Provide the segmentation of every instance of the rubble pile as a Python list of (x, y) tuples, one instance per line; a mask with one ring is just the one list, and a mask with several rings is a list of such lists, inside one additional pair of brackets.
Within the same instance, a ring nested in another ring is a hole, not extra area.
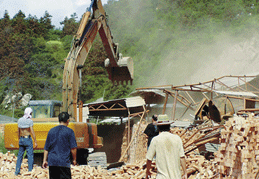
[[(114, 178), (118, 179), (141, 178), (145, 177), (145, 161), (134, 164), (130, 164), (124, 165), (118, 169), (111, 171), (104, 169), (99, 166), (97, 168), (87, 165), (75, 166), (71, 165), (71, 171), (73, 179), (110, 179)], [(8, 151), (6, 154), (0, 153), (0, 178), (2, 179), (6, 178), (7, 179), (13, 178), (30, 179), (48, 179), (49, 177), (48, 169), (44, 169), (39, 166), (35, 165), (32, 172), (28, 172), (28, 163), (27, 159), (23, 159), (23, 162), (21, 166), (21, 175), (16, 176), (14, 175), (16, 164), (17, 157), (12, 153)], [(153, 162), (152, 165), (153, 177), (155, 177), (156, 171), (155, 165)]]
[[(126, 164), (115, 170), (107, 170), (100, 167), (94, 168), (96, 167), (91, 167), (87, 165), (77, 166), (71, 166), (72, 179), (104, 179), (109, 178), (124, 179), (138, 179), (145, 178), (146, 172), (146, 164), (145, 166), (146, 160), (141, 161), (134, 164)], [(7, 179), (11, 178), (44, 179), (48, 179), (49, 174), (47, 169), (44, 169), (39, 166), (35, 165), (32, 172), (28, 172), (28, 164), (27, 159), (23, 159), (23, 162), (21, 168), (21, 175), (17, 176), (14, 175), (17, 157), (9, 152), (5, 154), (0, 153), (0, 178)], [(192, 178), (197, 176), (207, 178), (214, 175), (215, 171), (215, 167), (208, 161), (202, 156), (188, 155), (187, 158), (188, 171), (189, 175), (192, 173), (196, 172), (196, 174), (191, 176)], [(151, 166), (152, 178), (155, 178), (157, 170), (155, 166), (155, 162), (153, 161)]]
[[(247, 117), (249, 118), (237, 117), (231, 118), (226, 122), (224, 126), (216, 126), (212, 127), (202, 126), (187, 129), (177, 128), (173, 128), (171, 132), (179, 135), (182, 139), (185, 151), (188, 177), (190, 179), (210, 179), (214, 178), (229, 179), (242, 179), (255, 178), (258, 171), (259, 157), (259, 148), (257, 136), (259, 133), (259, 119), (252, 116)], [(138, 179), (145, 178), (146, 172), (146, 161), (145, 157), (146, 153), (144, 149), (139, 152), (134, 153), (132, 149), (129, 149), (130, 154), (134, 154), (134, 159), (139, 161), (131, 162), (125, 162), (126, 164), (120, 167), (108, 170), (100, 167), (95, 168), (88, 165), (76, 166), (71, 166), (72, 178), (75, 179), (104, 179), (108, 178), (125, 179)], [(35, 165), (32, 172), (28, 172), (28, 168), (27, 159), (24, 159), (21, 168), (21, 173), (18, 177), (14, 176), (15, 166), (17, 158), (14, 154), (8, 152), (5, 154), (0, 153), (0, 178), (35, 178), (48, 179), (48, 169), (43, 169), (39, 166)], [(219, 138), (221, 144), (218, 151), (214, 153), (215, 158), (207, 159), (202, 155), (200, 155), (200, 146), (208, 141), (214, 141)], [(140, 149), (137, 144), (141, 145), (146, 143), (146, 138), (142, 135), (145, 125), (141, 124), (140, 128), (135, 128), (132, 133), (136, 133), (133, 143), (132, 144), (136, 150)], [(155, 178), (157, 171), (154, 160), (152, 163), (152, 178)]]
[(174, 134), (176, 134), (180, 136), (182, 140), (185, 152), (188, 178), (191, 179), (208, 179), (216, 177), (218, 175), (217, 172), (218, 163), (213, 160), (214, 159), (208, 160), (202, 155), (200, 155), (200, 151), (201, 152), (199, 147), (208, 142), (215, 141), (219, 140), (219, 131), (221, 126), (209, 127), (208, 128), (207, 123), (200, 125), (200, 126), (187, 129), (179, 128), (172, 128), (170, 132)]
[(258, 166), (259, 162), (259, 142), (258, 138), (259, 130), (259, 119), (254, 117), (251, 115), (247, 118), (240, 117), (230, 118), (225, 124), (225, 129), (221, 130), (221, 145), (216, 155), (215, 161), (218, 163), (218, 172), (222, 178), (223, 177), (237, 179), (242, 179), (255, 178), (259, 168)]
[(128, 127), (126, 126), (123, 137), (123, 139), (121, 147), (121, 158), (120, 160), (126, 163), (138, 163), (138, 161), (144, 160), (146, 155), (147, 149), (147, 137), (145, 133), (144, 135), (144, 131), (147, 125), (146, 121), (143, 122), (138, 124), (133, 125), (131, 132), (132, 133), (131, 136), (130, 147), (128, 147)]
[[(191, 151), (186, 153), (186, 157), (187, 171), (189, 178), (212, 178), (217, 175), (217, 162), (212, 160), (208, 160), (203, 156), (199, 154), (199, 149), (200, 148), (196, 147), (209, 141), (219, 140), (219, 131), (221, 126), (209, 127), (208, 123), (205, 123), (200, 126), (186, 129), (182, 128), (177, 128), (179, 127), (172, 128), (170, 132), (179, 135), (182, 139), (185, 151)], [(146, 146), (147, 140), (146, 136), (143, 132), (147, 124), (142, 123), (139, 127), (140, 130), (137, 131), (133, 129), (137, 129), (139, 124), (134, 124), (132, 132), (132, 137), (137, 132), (138, 135), (134, 138), (129, 150), (130, 156), (125, 155), (123, 158), (123, 161), (129, 163), (136, 163), (133, 168), (135, 172), (131, 172), (132, 168), (129, 170), (123, 169), (119, 169), (119, 173), (123, 173), (122, 171), (129, 174), (138, 172), (136, 173), (141, 174), (136, 178), (140, 178), (145, 175), (145, 168), (146, 158), (145, 160), (146, 152)], [(122, 154), (125, 153), (125, 149), (127, 145), (127, 134), (125, 133), (122, 148), (123, 146)], [(155, 178), (156, 172), (155, 161), (153, 161), (154, 166), (152, 170)], [(114, 172), (115, 176), (120, 176), (118, 172)], [(130, 175), (131, 179), (135, 175)], [(140, 162), (136, 161), (138, 160), (143, 160)], [(142, 149), (139, 148), (141, 145)]]

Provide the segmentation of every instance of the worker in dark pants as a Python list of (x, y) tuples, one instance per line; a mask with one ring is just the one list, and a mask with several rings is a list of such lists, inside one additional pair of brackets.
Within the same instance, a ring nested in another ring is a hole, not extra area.
[(73, 159), (73, 165), (75, 165), (78, 163), (76, 161), (77, 145), (74, 132), (73, 130), (67, 127), (69, 123), (69, 115), (67, 112), (63, 112), (58, 115), (59, 121), (59, 125), (51, 129), (48, 133), (44, 149), (44, 157), (42, 167), (46, 169), (48, 164), (49, 168), (49, 178), (52, 179), (71, 179), (70, 158), (70, 152), (71, 152)]
[(145, 135), (146, 134), (148, 138), (147, 147), (148, 148), (151, 142), (152, 138), (158, 135), (159, 133), (157, 126), (157, 117), (158, 117), (157, 115), (153, 115), (152, 118), (152, 123), (148, 124), (145, 130), (144, 131)]

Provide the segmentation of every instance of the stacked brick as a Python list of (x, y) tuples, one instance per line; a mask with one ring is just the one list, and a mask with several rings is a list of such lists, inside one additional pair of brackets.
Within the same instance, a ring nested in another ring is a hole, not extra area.
[[(87, 165), (75, 166), (71, 165), (71, 169), (72, 179), (128, 179), (140, 179), (145, 177), (145, 161), (144, 161), (133, 164), (128, 164), (121, 167), (113, 171), (111, 171), (101, 168), (101, 166), (95, 167), (91, 167)], [(24, 159), (21, 168), (21, 175), (16, 176), (14, 175), (17, 157), (13, 154), (7, 152), (6, 154), (0, 153), (0, 178), (3, 179), (48, 179), (49, 177), (48, 169), (44, 169), (39, 166), (35, 165), (32, 172), (28, 172), (28, 163), (27, 159)], [(152, 167), (152, 178), (155, 178), (156, 172), (155, 164), (153, 162)]]
[(206, 160), (204, 156), (195, 154), (196, 153), (193, 153), (186, 155), (186, 161), (187, 169), (188, 179), (208, 179), (215, 178), (217, 175), (217, 163), (212, 160)]
[[(146, 121), (143, 122), (139, 124), (134, 124), (131, 130), (131, 137), (133, 137), (133, 140), (132, 138), (129, 140), (132, 140), (130, 147), (126, 153), (122, 160), (123, 161), (126, 163), (137, 163), (145, 158), (147, 150), (147, 137), (143, 132), (145, 129), (147, 125)], [(126, 126), (125, 131), (123, 137), (123, 142), (121, 148), (121, 155), (122, 157), (124, 153), (128, 146), (128, 129)]]
[[(221, 145), (219, 149), (215, 154), (215, 159), (207, 160), (204, 156), (200, 155), (198, 149), (192, 151), (186, 154), (186, 159), (188, 179), (210, 179), (214, 178), (231, 179), (246, 179), (255, 178), (258, 171), (259, 157), (259, 141), (258, 137), (259, 131), (259, 119), (252, 116), (247, 118), (237, 117), (229, 119), (221, 130)], [(146, 169), (145, 165), (146, 161), (145, 157), (146, 153), (146, 144), (147, 140), (143, 132), (146, 126), (143, 122), (138, 129), (136, 125), (132, 130), (132, 136), (135, 136), (129, 153), (132, 157), (129, 158), (127, 164), (115, 169), (109, 170), (104, 169), (99, 166), (97, 168), (86, 165), (78, 166), (71, 166), (72, 179), (104, 179), (108, 178), (125, 179), (138, 179), (145, 178)], [(27, 159), (24, 159), (21, 169), (21, 175), (17, 177), (14, 176), (15, 166), (17, 160), (15, 155), (8, 152), (5, 154), (0, 153), (0, 178), (29, 178), (27, 179), (35, 178), (48, 179), (48, 170), (35, 165), (32, 172), (28, 172), (28, 168)], [(204, 128), (194, 128), (191, 130), (187, 130), (179, 128), (173, 128), (171, 132), (179, 135), (182, 139), (185, 146), (185, 151), (188, 150), (196, 145), (195, 141), (202, 139), (209, 131), (204, 132)], [(157, 170), (153, 160), (152, 167), (152, 178), (155, 178)], [(126, 132), (124, 142), (127, 141)], [(124, 148), (127, 146), (124, 143)]]
[(132, 135), (136, 132), (137, 133), (130, 148), (130, 154), (129, 163), (138, 163), (140, 161), (144, 160), (146, 156), (147, 148), (147, 137), (143, 132), (145, 129), (147, 125), (145, 124), (140, 124), (139, 128), (139, 130), (137, 125), (135, 125), (133, 126)]
[(128, 126), (126, 126), (123, 134), (122, 145), (121, 145), (121, 156), (125, 153), (124, 157), (122, 159), (121, 161), (126, 162), (128, 161), (129, 155), (128, 155), (128, 152), (125, 153), (125, 151), (127, 149), (127, 146), (128, 146)]
[(257, 171), (258, 173), (259, 155), (259, 142), (258, 138), (259, 130), (259, 119), (254, 117), (251, 114), (248, 118), (238, 117), (230, 118), (225, 124), (225, 129), (221, 129), (221, 145), (216, 155), (215, 161), (218, 163), (218, 172), (220, 178), (237, 179), (242, 179), (255, 178)]

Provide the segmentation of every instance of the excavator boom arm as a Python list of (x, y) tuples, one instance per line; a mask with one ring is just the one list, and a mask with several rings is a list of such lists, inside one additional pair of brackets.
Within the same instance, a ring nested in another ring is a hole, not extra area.
[[(133, 63), (131, 58), (127, 57), (121, 58), (121, 56), (118, 52), (118, 46), (113, 41), (109, 26), (108, 25), (106, 19), (106, 15), (102, 5), (101, 0), (92, 0), (90, 7), (86, 13), (84, 14), (77, 32), (73, 41), (73, 45), (65, 61), (63, 76), (63, 89), (62, 93), (63, 97), (63, 110), (69, 113), (71, 117), (77, 120), (77, 115), (78, 95), (80, 87), (81, 75), (81, 69), (83, 66), (97, 34), (98, 31), (101, 38), (109, 59), (106, 59), (105, 64), (107, 70), (109, 75), (109, 79), (113, 81), (119, 82), (128, 81), (132, 82), (133, 78)], [(91, 15), (91, 7), (93, 11)]]

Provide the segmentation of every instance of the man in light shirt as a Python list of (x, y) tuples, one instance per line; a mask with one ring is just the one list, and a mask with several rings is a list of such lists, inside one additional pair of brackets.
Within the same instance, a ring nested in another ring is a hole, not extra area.
[[(32, 138), (34, 138), (35, 148), (37, 147), (37, 143), (35, 133), (33, 129), (32, 113), (33, 112), (31, 108), (29, 107), (27, 107), (24, 112), (24, 116), (18, 120), (18, 129), (19, 149), (19, 153), (18, 153), (16, 166), (15, 175), (19, 175), (24, 153), (25, 151), (26, 150), (28, 158), (28, 170), (31, 171), (32, 171), (33, 167), (33, 161), (34, 163), (33, 154), (33, 143)], [(32, 134), (32, 137), (31, 136), (30, 134)]]
[[(185, 156), (182, 142), (181, 138), (177, 135), (170, 133), (170, 124), (173, 122), (170, 122), (167, 116), (168, 115), (159, 115), (158, 117), (157, 126), (159, 130), (159, 135), (153, 138), (149, 147), (149, 149), (147, 152), (146, 159), (147, 157), (147, 163), (146, 178), (150, 178), (151, 174), (150, 170), (152, 161), (155, 156), (156, 158), (157, 175), (156, 178), (159, 179), (187, 179), (187, 175), (186, 166)], [(183, 177), (181, 171), (181, 170), (181, 166), (183, 171)]]

